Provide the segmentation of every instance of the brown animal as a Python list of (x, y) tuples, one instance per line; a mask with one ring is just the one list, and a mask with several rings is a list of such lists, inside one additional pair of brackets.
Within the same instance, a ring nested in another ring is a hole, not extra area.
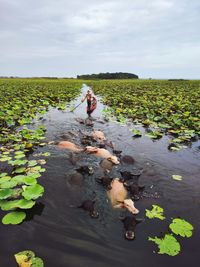
[(71, 142), (67, 141), (62, 141), (58, 143), (58, 147), (62, 149), (66, 149), (70, 150), (74, 152), (81, 152), (84, 150), (82, 149), (75, 144)]
[(96, 130), (95, 129), (92, 133), (92, 136), (98, 141), (106, 141), (106, 138), (103, 132)]
[(110, 199), (111, 203), (114, 208), (125, 208), (129, 210), (132, 214), (137, 214), (140, 212), (134, 207), (134, 203), (131, 199), (127, 199), (128, 192), (127, 191), (122, 182), (121, 183), (119, 178), (114, 178), (111, 184), (112, 189), (108, 191), (108, 196)]
[(90, 146), (87, 146), (84, 151), (89, 154), (94, 154), (96, 156), (107, 159), (108, 160), (115, 164), (119, 164), (120, 163), (117, 158), (117, 157), (113, 155), (107, 150), (103, 148), (99, 148)]

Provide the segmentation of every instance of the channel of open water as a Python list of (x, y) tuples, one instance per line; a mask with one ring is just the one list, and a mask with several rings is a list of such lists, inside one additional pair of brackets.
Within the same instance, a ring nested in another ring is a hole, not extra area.
[[(17, 226), (7, 226), (0, 224), (0, 267), (12, 267), (16, 266), (13, 254), (23, 250), (32, 250), (45, 261), (45, 267), (114, 267), (144, 267), (148, 266), (157, 267), (174, 266), (179, 267), (198, 266), (200, 249), (200, 163), (200, 143), (196, 142), (189, 148), (176, 152), (170, 152), (167, 148), (168, 137), (164, 137), (160, 140), (153, 142), (149, 137), (133, 138), (130, 129), (135, 128), (140, 129), (144, 134), (144, 129), (140, 126), (135, 126), (129, 123), (125, 126), (112, 122), (105, 122), (102, 115), (103, 105), (98, 97), (98, 105), (93, 115), (93, 127), (80, 124), (76, 119), (87, 119), (86, 102), (79, 106), (74, 112), (62, 111), (52, 108), (48, 112), (42, 121), (35, 122), (35, 126), (42, 124), (47, 128), (46, 141), (59, 141), (68, 139), (80, 145), (79, 134), (84, 131), (91, 132), (93, 128), (104, 132), (108, 140), (113, 142), (115, 149), (122, 150), (122, 155), (131, 155), (135, 160), (134, 168), (144, 169), (139, 179), (139, 184), (144, 185), (147, 196), (134, 203), (140, 211), (137, 218), (145, 218), (145, 221), (136, 226), (134, 241), (128, 241), (124, 239), (123, 225), (119, 218), (120, 212), (112, 209), (108, 200), (105, 189), (95, 181), (99, 176), (99, 158), (83, 154), (77, 155), (72, 159), (72, 154), (68, 151), (59, 149), (54, 145), (48, 145), (43, 148), (39, 148), (34, 153), (47, 151), (52, 154), (47, 160), (46, 171), (38, 181), (45, 187), (44, 196), (38, 200), (38, 204), (33, 210), (28, 212), (28, 220)], [(172, 218), (181, 217), (194, 225), (194, 232), (191, 238), (178, 238), (181, 245), (181, 253), (174, 257), (156, 254), (156, 245), (148, 240), (149, 236), (158, 236), (168, 231), (168, 226)], [(92, 175), (86, 175), (83, 183), (77, 184), (70, 183), (70, 174), (81, 165), (92, 166), (96, 172)], [(100, 215), (98, 219), (92, 219), (87, 212), (77, 208), (83, 200), (93, 198), (96, 194), (96, 201), (95, 205)], [(152, 204), (157, 204), (164, 208), (166, 220), (162, 221), (156, 219), (150, 220), (145, 217), (145, 209), (150, 209)], [(175, 181), (171, 177), (174, 173), (183, 177), (182, 181)], [(113, 168), (112, 176), (117, 177), (120, 166)], [(74, 101), (75, 105), (81, 102), (82, 95)], [(88, 90), (87, 86), (83, 86), (82, 94)]]

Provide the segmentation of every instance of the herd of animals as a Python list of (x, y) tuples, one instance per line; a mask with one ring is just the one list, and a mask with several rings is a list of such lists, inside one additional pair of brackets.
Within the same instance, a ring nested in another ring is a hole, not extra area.
[[(81, 145), (78, 145), (71, 141), (74, 140), (63, 140), (59, 142), (56, 142), (57, 147), (62, 150), (66, 150), (70, 151), (74, 154), (83, 153), (91, 155), (101, 158), (100, 166), (103, 170), (104, 176), (98, 178), (97, 182), (103, 185), (107, 192), (107, 196), (113, 208), (121, 209), (125, 209), (128, 211), (129, 215), (120, 219), (123, 221), (125, 232), (125, 238), (132, 241), (135, 237), (135, 228), (138, 223), (142, 221), (141, 219), (137, 219), (136, 216), (140, 211), (135, 207), (135, 201), (139, 200), (142, 195), (143, 189), (144, 191), (144, 186), (138, 186), (138, 180), (142, 172), (141, 170), (136, 170), (132, 167), (134, 163), (134, 159), (130, 155), (126, 155), (122, 156), (122, 151), (118, 150), (115, 150), (113, 144), (106, 139), (106, 137), (102, 131), (92, 129), (90, 132), (81, 133), (80, 135)], [(93, 218), (98, 218), (99, 214), (95, 207), (95, 199), (86, 199), (79, 207), (89, 212), (90, 216)], [(110, 174), (113, 167), (122, 164), (129, 166), (128, 170), (121, 169), (119, 177), (110, 177)], [(91, 174), (91, 168), (87, 166), (82, 166), (77, 169), (79, 173)]]

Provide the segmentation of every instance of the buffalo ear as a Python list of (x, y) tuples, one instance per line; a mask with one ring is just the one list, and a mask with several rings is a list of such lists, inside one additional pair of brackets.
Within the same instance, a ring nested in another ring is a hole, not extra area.
[(139, 218), (137, 218), (136, 221), (137, 224), (143, 222), (144, 222), (145, 219)]

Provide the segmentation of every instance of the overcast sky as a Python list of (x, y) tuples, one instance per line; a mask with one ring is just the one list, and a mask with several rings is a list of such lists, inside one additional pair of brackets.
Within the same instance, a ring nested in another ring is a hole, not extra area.
[(181, 78), (200, 79), (200, 0), (194, 0), (86, 0), (0, 0), (0, 76), (50, 76), (67, 77), (79, 74), (106, 72), (129, 72), (137, 74), (142, 78)]

